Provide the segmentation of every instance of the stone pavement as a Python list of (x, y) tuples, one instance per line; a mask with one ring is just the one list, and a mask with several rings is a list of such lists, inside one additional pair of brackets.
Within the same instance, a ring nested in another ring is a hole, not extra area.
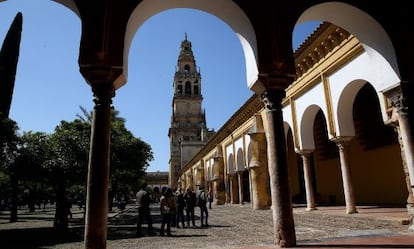
[[(302, 208), (294, 208), (294, 222), (302, 224), (298, 227), (296, 223), (297, 246), (289, 248), (344, 248), (361, 249), (400, 248), (414, 248), (414, 233), (410, 227), (407, 213), (405, 208), (388, 208), (372, 206), (366, 206), (358, 207), (358, 213), (350, 215), (345, 213), (345, 207), (339, 206), (333, 207), (318, 207), (318, 210), (309, 212)], [(300, 239), (302, 236), (300, 227), (308, 228), (315, 226), (305, 221), (305, 216), (319, 215), (320, 219), (317, 223), (320, 229), (327, 233), (321, 236), (316, 236), (312, 239)], [(272, 249), (276, 246), (270, 245), (262, 245), (258, 244), (249, 246), (237, 247), (237, 249)], [(326, 219), (326, 223), (321, 221)], [(332, 227), (336, 224), (336, 228)]]
[[(115, 210), (109, 213), (108, 222), (108, 232), (107, 249), (141, 248), (160, 249), (194, 249), (198, 248), (215, 249), (269, 249), (274, 248), (273, 242), (272, 214), (271, 210), (252, 210), (249, 204), (243, 205), (227, 204), (218, 206), (214, 205), (209, 211), (209, 227), (201, 229), (198, 219), (195, 227), (185, 228), (172, 228), (173, 237), (148, 236), (137, 238), (135, 234), (136, 230), (136, 208), (132, 205), (128, 205), (126, 210)], [(414, 248), (414, 233), (409, 230), (407, 213), (405, 208), (382, 208), (366, 206), (368, 207), (358, 207), (358, 214), (345, 214), (345, 207), (320, 207), (316, 210), (310, 212), (301, 207), (294, 207), (294, 218), (297, 241), (297, 248), (370, 248)], [(84, 248), (82, 235), (83, 234), (82, 212), (75, 207), (71, 210), (74, 214), (71, 223), (71, 229), (76, 236), (63, 240), (58, 240), (48, 233), (53, 225), (53, 214), (52, 210), (48, 212), (39, 211), (34, 214), (28, 214), (23, 211), (18, 211), (21, 218), (18, 223), (7, 223), (7, 214), (0, 213), (0, 248), (5, 249), (29, 248), (56, 249), (67, 249)], [(160, 220), (158, 206), (154, 205), (152, 210), (155, 231), (159, 234)], [(199, 215), (199, 209), (195, 213)], [(146, 229), (144, 224), (144, 234)]]
[[(320, 207), (314, 211), (310, 212), (301, 207), (294, 208), (294, 218), (297, 241), (297, 248), (414, 248), (414, 234), (408, 228), (408, 220), (406, 208), (381, 208), (368, 206), (366, 207), (358, 207), (358, 214), (345, 214), (345, 207)], [(120, 247), (120, 241), (109, 242), (109, 248), (178, 248), (188, 249), (192, 248), (227, 249), (266, 249), (275, 248), (273, 244), (272, 215), (271, 210), (252, 210), (249, 205), (237, 205), (228, 204), (219, 206), (213, 206), (209, 214), (209, 228), (189, 228), (183, 229), (173, 228), (172, 232), (174, 236), (169, 238), (161, 237), (151, 237), (139, 238), (132, 245), (127, 241)], [(156, 219), (154, 227), (158, 227)], [(197, 225), (201, 224), (197, 220)]]

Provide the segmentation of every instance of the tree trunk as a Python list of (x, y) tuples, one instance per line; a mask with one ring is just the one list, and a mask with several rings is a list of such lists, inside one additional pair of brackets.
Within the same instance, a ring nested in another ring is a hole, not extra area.
[(66, 193), (66, 187), (64, 183), (64, 180), (62, 176), (61, 176), (57, 178), (61, 180), (57, 182), (56, 191), (56, 210), (54, 220), (54, 226), (55, 230), (59, 233), (66, 233), (68, 230), (68, 217), (70, 214), (70, 205), (67, 194)]
[(18, 211), (17, 213), (18, 205), (18, 183), (17, 174), (14, 172), (12, 172), (11, 174), (10, 172), (11, 190), (11, 205), (10, 222), (17, 222), (18, 218)]

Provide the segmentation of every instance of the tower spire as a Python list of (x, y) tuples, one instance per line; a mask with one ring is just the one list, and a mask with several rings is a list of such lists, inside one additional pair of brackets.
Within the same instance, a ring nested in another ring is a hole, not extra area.
[(203, 147), (212, 133), (207, 129), (205, 116), (205, 112), (202, 107), (202, 102), (203, 98), (202, 93), (201, 75), (197, 68), (196, 62), (193, 54), (191, 42), (189, 40), (185, 31), (185, 38), (181, 43), (179, 56), (178, 57), (176, 71), (174, 77), (173, 89), (172, 110), (171, 125), (169, 129), (168, 135), (170, 139), (170, 158), (169, 183), (170, 187), (177, 187), (179, 180), (176, 175), (194, 155), (197, 151)]

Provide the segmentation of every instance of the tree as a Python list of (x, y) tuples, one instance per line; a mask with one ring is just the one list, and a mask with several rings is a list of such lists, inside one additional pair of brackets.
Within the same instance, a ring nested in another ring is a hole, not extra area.
[[(114, 194), (121, 196), (125, 199), (129, 197), (131, 192), (136, 191), (143, 180), (150, 161), (153, 160), (153, 154), (150, 145), (135, 137), (133, 135), (125, 126), (124, 121), (117, 120), (112, 123), (111, 149), (110, 172), (110, 199), (111, 201)], [(110, 203), (110, 208), (112, 207), (112, 203)]]
[(0, 112), (0, 164), (0, 169), (4, 174), (9, 176), (10, 180), (11, 205), (11, 209), (10, 222), (14, 222), (17, 221), (18, 195), (18, 182), (17, 173), (16, 160), (18, 153), (19, 138), (17, 133), (18, 129), (17, 123), (3, 115), (4, 114)]
[(5, 169), (10, 177), (10, 184), (12, 196), (11, 200), (12, 202), (10, 221), (12, 222), (17, 221), (17, 177), (13, 169), (14, 158), (17, 151), (17, 132), (18, 128), (16, 123), (8, 118), (12, 97), (19, 54), (22, 28), (22, 13), (18, 11), (7, 33), (1, 48), (0, 51), (0, 119), (1, 125), (0, 129), (1, 155), (1, 168)]
[[(0, 143), (1, 147), (0, 176), (0, 187), (7, 187), (5, 193), (12, 193), (12, 209), (10, 221), (17, 221), (18, 193), (18, 183), (26, 189), (28, 203), (32, 212), (36, 203), (46, 195), (42, 190), (53, 189), (56, 206), (56, 211), (54, 221), (54, 228), (61, 232), (65, 232), (68, 228), (68, 207), (69, 203), (68, 196), (69, 190), (74, 191), (81, 196), (85, 196), (86, 182), (89, 154), (92, 113), (81, 107), (84, 117), (78, 114), (76, 119), (72, 121), (61, 121), (52, 134), (47, 134), (43, 132), (24, 132), (22, 136), (17, 135), (18, 128), (17, 124), (0, 113)], [(140, 182), (142, 182), (149, 163), (153, 158), (151, 147), (146, 143), (133, 135), (125, 126), (125, 119), (119, 116), (119, 112), (114, 110), (112, 114), (111, 134), (111, 161), (110, 184), (112, 188), (111, 194), (116, 194), (120, 196), (127, 196), (138, 188)], [(4, 180), (6, 176), (10, 177), (8, 181)]]
[(70, 207), (68, 192), (68, 188), (73, 185), (78, 184), (85, 185), (88, 160), (88, 155), (90, 135), (90, 125), (87, 123), (79, 119), (75, 119), (73, 122), (63, 121), (56, 127), (54, 132), (51, 136), (50, 142), (51, 154), (48, 160), (44, 163), (44, 167), (49, 170), (53, 180), (52, 183), (55, 191), (56, 203), (56, 210), (54, 222), (54, 228), (61, 232), (65, 232), (68, 227), (68, 218)]
[[(113, 109), (111, 115), (111, 148), (110, 171), (110, 175), (109, 208), (112, 209), (114, 196), (117, 196), (127, 198), (131, 192), (135, 191), (144, 179), (145, 173), (149, 165), (149, 162), (153, 160), (153, 153), (150, 145), (140, 139), (135, 137), (125, 126), (125, 119), (121, 117), (119, 111)], [(93, 112), (89, 111), (82, 107), (80, 107), (83, 115), (78, 114), (77, 117), (81, 120), (90, 124), (91, 124)]]
[(31, 212), (35, 211), (35, 205), (41, 196), (44, 197), (48, 194), (46, 191), (49, 187), (51, 178), (50, 178), (48, 173), (43, 167), (44, 162), (48, 160), (50, 155), (50, 136), (43, 132), (34, 132), (30, 131), (28, 132), (24, 132), (20, 139), (19, 155), (16, 159), (16, 164), (18, 171), (18, 177), (25, 190), (25, 203), (27, 203)]
[(22, 17), (22, 13), (18, 12), (14, 19), (4, 40), (2, 47), (0, 51), (0, 112), (2, 112), (5, 117), (8, 117), (14, 88), (15, 78), (17, 68), (17, 64), (19, 56), (23, 18)]
[[(68, 222), (65, 208), (67, 201), (67, 193), (69, 189), (76, 189), (78, 192), (86, 183), (91, 127), (92, 113), (81, 107), (82, 115), (77, 114), (77, 118), (73, 121), (61, 121), (50, 138), (51, 154), (50, 159), (44, 164), (51, 174), (54, 180), (54, 187), (56, 195), (56, 203), (55, 228), (63, 231), (67, 228)], [(150, 161), (153, 160), (153, 154), (149, 145), (134, 136), (125, 126), (125, 119), (119, 116), (119, 112), (114, 109), (112, 114), (111, 135), (111, 147), (110, 184), (112, 189), (109, 201), (113, 194), (122, 195), (128, 195), (131, 191), (136, 189), (140, 181), (142, 181)]]

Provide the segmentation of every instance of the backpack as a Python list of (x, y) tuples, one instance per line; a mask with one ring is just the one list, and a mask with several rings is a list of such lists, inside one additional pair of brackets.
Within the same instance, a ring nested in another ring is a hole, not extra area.
[(200, 191), (197, 196), (196, 199), (196, 206), (202, 207), (200, 206), (205, 206), (206, 202), (205, 197), (205, 193), (204, 191)]

